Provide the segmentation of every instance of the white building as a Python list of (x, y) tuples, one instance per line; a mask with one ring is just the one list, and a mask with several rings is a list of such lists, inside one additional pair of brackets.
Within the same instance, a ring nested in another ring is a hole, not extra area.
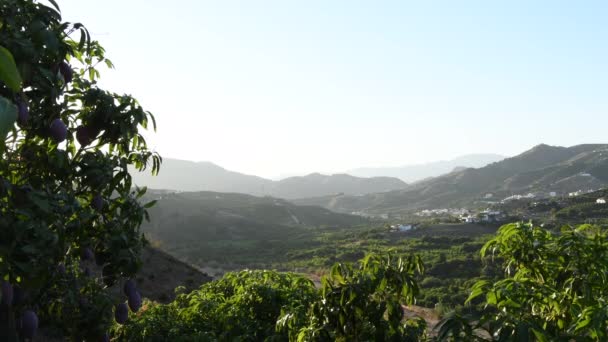
[(413, 229), (413, 225), (399, 225), (398, 228), (399, 231), (403, 232), (408, 231)]
[(598, 198), (596, 201), (597, 204), (606, 204), (606, 199), (602, 198)]
[(411, 230), (415, 228), (414, 225), (408, 224), (399, 224), (397, 225), (392, 225), (390, 226), (391, 230), (396, 231), (402, 232), (406, 232)]
[(475, 223), (479, 222), (479, 219), (477, 217), (473, 216), (465, 216), (461, 218), (465, 223)]

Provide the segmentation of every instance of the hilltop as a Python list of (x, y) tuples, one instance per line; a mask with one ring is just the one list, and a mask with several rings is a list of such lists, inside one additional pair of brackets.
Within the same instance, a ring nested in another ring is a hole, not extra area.
[(135, 184), (155, 189), (163, 189), (181, 191), (207, 191), (240, 193), (258, 196), (270, 196), (288, 199), (301, 198), (337, 194), (358, 195), (406, 188), (407, 184), (399, 179), (391, 177), (374, 177), (368, 178), (356, 177), (345, 174), (324, 175), (316, 173), (305, 176), (291, 177), (277, 181), (231, 171), (209, 162), (195, 162), (165, 158), (159, 176), (153, 176), (146, 172), (131, 171)]
[(401, 167), (377, 167), (359, 168), (347, 171), (348, 174), (360, 177), (366, 177), (385, 176), (398, 178), (406, 182), (410, 183), (422, 180), (428, 178), (435, 177), (449, 173), (455, 170), (469, 168), (478, 168), (504, 159), (507, 157), (497, 154), (468, 154), (449, 160), (439, 161), (421, 164), (400, 166)]
[(469, 206), (499, 200), (514, 195), (520, 194), (553, 192), (561, 194), (582, 189), (598, 189), (608, 185), (608, 144), (587, 144), (568, 147), (552, 146), (541, 144), (519, 155), (479, 168), (470, 168), (455, 171), (445, 175), (411, 184), (407, 189), (357, 196), (340, 195), (319, 197), (294, 201), (296, 204), (320, 205), (339, 212), (395, 213), (423, 209)]

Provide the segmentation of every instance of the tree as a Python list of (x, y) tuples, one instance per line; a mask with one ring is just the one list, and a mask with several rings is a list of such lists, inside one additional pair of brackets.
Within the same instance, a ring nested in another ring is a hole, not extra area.
[(419, 288), (416, 277), (423, 272), (424, 266), (419, 256), (410, 256), (406, 258), (369, 254), (359, 262), (358, 269), (347, 263), (338, 263), (333, 266), (329, 275), (323, 278), (318, 298), (304, 313), (296, 311), (286, 312), (277, 324), (279, 329), (288, 330), (291, 341), (420, 341), (426, 336), (426, 322), (422, 319), (413, 319), (405, 320), (403, 304), (413, 304), (419, 292)]
[(506, 277), (494, 283), (485, 280), (479, 281), (473, 286), (467, 302), (480, 300), (484, 308), (480, 317), (451, 316), (442, 321), (439, 337), (444, 340), (480, 340), (503, 341), (519, 340), (528, 341), (570, 341), (574, 340), (605, 341), (608, 337), (608, 253), (608, 239), (605, 231), (598, 227), (589, 225), (575, 227), (565, 226), (558, 234), (530, 224), (516, 223), (501, 227), (496, 237), (485, 244), (481, 252), (483, 258), (489, 254), (502, 260)]
[[(113, 319), (113, 307), (125, 298), (111, 297), (107, 288), (133, 275), (140, 266), (139, 253), (145, 242), (139, 228), (151, 203), (142, 206), (138, 201), (146, 189), (133, 189), (128, 166), (141, 170), (151, 167), (153, 173), (157, 173), (161, 162), (159, 154), (149, 151), (140, 130), (151, 126), (155, 129), (154, 116), (146, 111), (130, 95), (119, 95), (100, 88), (97, 83), (100, 73), (97, 66), (101, 64), (113, 68), (102, 46), (92, 39), (83, 24), (62, 22), (59, 8), (55, 1), (49, 0), (49, 6), (33, 0), (3, 0), (0, 4), (0, 165), (0, 273), (2, 277), (1, 340), (26, 339), (35, 332), (39, 318), (42, 323), (54, 323), (61, 332), (77, 340), (101, 338)], [(130, 285), (125, 288), (133, 310), (138, 308), (136, 289)]]

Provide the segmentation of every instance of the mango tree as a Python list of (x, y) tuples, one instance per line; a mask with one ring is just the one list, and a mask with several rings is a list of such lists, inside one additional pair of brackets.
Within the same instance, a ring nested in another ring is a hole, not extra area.
[(479, 301), (483, 308), (479, 317), (467, 317), (455, 314), (444, 319), (440, 326), (439, 340), (472, 341), (606, 341), (608, 336), (608, 238), (605, 230), (597, 226), (583, 225), (576, 227), (566, 226), (556, 233), (530, 223), (515, 223), (501, 227), (496, 237), (485, 244), (481, 251), (482, 257), (497, 258), (503, 262), (505, 278), (495, 282), (481, 280), (472, 287), (468, 302)]
[(139, 254), (145, 242), (139, 228), (151, 203), (142, 206), (138, 201), (145, 191), (133, 187), (128, 166), (157, 173), (161, 162), (160, 156), (148, 149), (140, 130), (155, 126), (154, 117), (131, 96), (116, 94), (98, 87), (99, 65), (112, 66), (100, 44), (92, 39), (83, 24), (63, 22), (57, 2), (50, 0), (46, 3), (32, 0), (2, 0), (0, 4), (0, 155), (0, 275), (2, 282), (0, 341), (32, 338), (39, 324), (48, 324), (76, 340), (107, 339), (106, 330), (114, 319), (125, 320), (124, 305), (128, 296), (131, 309), (138, 309), (142, 299), (131, 285), (125, 287), (125, 295), (118, 298), (110, 296), (108, 288), (132, 276), (140, 266)]

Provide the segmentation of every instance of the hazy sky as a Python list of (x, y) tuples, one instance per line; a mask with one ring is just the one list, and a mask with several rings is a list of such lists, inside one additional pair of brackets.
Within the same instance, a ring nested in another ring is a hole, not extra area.
[(59, 0), (65, 21), (80, 21), (104, 45), (117, 70), (101, 72), (104, 87), (133, 95), (158, 118), (159, 130), (148, 142), (164, 156), (199, 161), (208, 160), (232, 170), (265, 176), (316, 171), (334, 172), (362, 166), (391, 166), (445, 159), (468, 153), (486, 152), (514, 155), (542, 142), (554, 145), (607, 142), (608, 116), (608, 1), (313, 1), (244, 1)]

